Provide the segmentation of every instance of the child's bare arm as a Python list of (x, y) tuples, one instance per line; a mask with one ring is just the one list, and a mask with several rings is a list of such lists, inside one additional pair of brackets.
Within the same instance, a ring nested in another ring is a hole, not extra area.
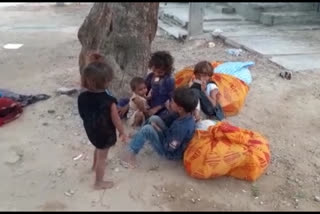
[(208, 96), (209, 99), (213, 105), (214, 106), (218, 105), (217, 104), (217, 95), (219, 91), (217, 90), (219, 89), (215, 89), (210, 92), (210, 96)]
[(120, 116), (119, 116), (117, 107), (115, 103), (114, 102), (111, 106), (111, 118), (114, 125), (119, 132), (120, 137), (124, 139), (122, 140), (126, 140), (127, 138), (125, 134), (124, 128), (121, 121)]

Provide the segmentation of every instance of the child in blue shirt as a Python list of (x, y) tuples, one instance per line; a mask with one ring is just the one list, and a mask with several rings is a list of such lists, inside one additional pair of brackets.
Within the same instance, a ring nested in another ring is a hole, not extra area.
[[(172, 75), (174, 60), (170, 53), (166, 51), (158, 51), (153, 53), (149, 62), (148, 67), (152, 72), (148, 74), (145, 80), (146, 85), (148, 90), (148, 104), (150, 108), (147, 114), (147, 116), (157, 115), (163, 118), (168, 114), (168, 110), (166, 105), (170, 100), (175, 87), (175, 81)], [(121, 99), (119, 107), (119, 113), (121, 117), (125, 117), (125, 116), (129, 109), (129, 99)]]
[(192, 113), (195, 109), (198, 103), (198, 99), (191, 89), (187, 88), (179, 88), (174, 91), (173, 99), (171, 103), (171, 109), (176, 115), (170, 115), (172, 119), (163, 120), (158, 116), (154, 116), (150, 117), (144, 126), (138, 131), (129, 144), (128, 150), (125, 155), (122, 163), (126, 165), (135, 166), (135, 158), (144, 145), (147, 141), (151, 144), (154, 150), (160, 155), (165, 157), (170, 160), (181, 160), (185, 149), (193, 136), (195, 129), (195, 121)]
[(160, 116), (162, 119), (168, 112), (166, 105), (171, 98), (175, 87), (175, 82), (172, 76), (173, 66), (174, 61), (172, 57), (169, 52), (165, 51), (158, 51), (153, 53), (149, 62), (149, 68), (153, 71), (149, 74), (148, 74), (145, 81), (150, 95), (149, 104), (150, 108), (149, 112), (149, 116), (156, 115)]

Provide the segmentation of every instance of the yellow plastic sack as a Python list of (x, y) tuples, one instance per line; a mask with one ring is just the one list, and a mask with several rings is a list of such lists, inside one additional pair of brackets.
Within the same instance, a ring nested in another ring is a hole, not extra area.
[(270, 151), (268, 141), (263, 136), (256, 132), (251, 131), (233, 126), (225, 122), (221, 122), (216, 125), (209, 127), (208, 131), (197, 130), (187, 148), (184, 154), (184, 166), (187, 173), (192, 177), (200, 179), (205, 179), (214, 178), (225, 175), (250, 181), (254, 181), (261, 176), (267, 167), (270, 161)]
[[(238, 114), (242, 108), (245, 102), (246, 97), (249, 90), (249, 87), (241, 80), (233, 76), (225, 74), (214, 74), (212, 79), (217, 85), (219, 89), (218, 100), (223, 109), (225, 116), (233, 116)], [(194, 77), (193, 71), (193, 67), (186, 67), (180, 71), (175, 74), (175, 85), (178, 89), (178, 87), (186, 86)], [(224, 62), (218, 62), (214, 61), (212, 64), (214, 68), (223, 63)]]
[(237, 78), (230, 75), (224, 74), (214, 74), (212, 78), (212, 79), (216, 84), (219, 90), (218, 97), (218, 101), (220, 105), (221, 105), (226, 116), (233, 116), (238, 114), (244, 105), (249, 88), (243, 81)]

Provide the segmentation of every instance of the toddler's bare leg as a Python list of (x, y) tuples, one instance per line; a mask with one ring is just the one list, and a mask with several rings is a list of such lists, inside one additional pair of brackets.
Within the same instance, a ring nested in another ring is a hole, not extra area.
[(134, 119), (133, 127), (141, 126), (142, 122), (143, 122), (145, 117), (143, 113), (144, 112), (139, 112), (141, 111), (137, 112), (136, 112), (134, 116), (135, 116)]
[(95, 171), (97, 159), (97, 149), (94, 150), (93, 162), (92, 171)]
[(109, 149), (97, 149), (97, 153), (96, 168), (96, 179), (94, 187), (98, 190), (101, 189), (108, 189), (113, 187), (114, 185), (112, 181), (104, 181), (103, 179), (105, 172), (105, 162), (106, 162)]

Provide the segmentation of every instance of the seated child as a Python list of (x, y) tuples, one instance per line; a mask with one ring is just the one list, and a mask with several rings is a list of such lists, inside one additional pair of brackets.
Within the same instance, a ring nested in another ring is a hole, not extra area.
[(139, 77), (135, 77), (131, 80), (130, 85), (131, 89), (133, 93), (133, 94), (130, 99), (129, 104), (129, 110), (127, 116), (129, 125), (134, 127), (142, 125), (145, 121), (145, 115), (147, 115), (149, 107), (147, 103), (147, 88), (144, 79)]
[(168, 104), (172, 96), (175, 86), (175, 81), (172, 76), (173, 66), (174, 61), (172, 57), (169, 52), (165, 51), (159, 51), (154, 53), (153, 53), (149, 62), (149, 67), (152, 71), (146, 78), (146, 84), (148, 89), (148, 93), (150, 93), (151, 97), (149, 101), (148, 101), (151, 109), (149, 111), (149, 116), (156, 115), (160, 116), (162, 119), (167, 113), (168, 115), (168, 110), (166, 104)]
[(195, 121), (192, 113), (195, 109), (198, 103), (198, 99), (190, 88), (179, 88), (174, 91), (173, 99), (171, 103), (171, 109), (175, 114), (171, 119), (164, 121), (158, 116), (153, 116), (147, 120), (146, 124), (140, 129), (130, 142), (122, 163), (134, 167), (135, 165), (135, 158), (144, 145), (147, 141), (151, 144), (154, 150), (160, 155), (172, 160), (182, 160), (184, 152), (195, 131)]
[[(195, 79), (189, 84), (194, 91), (198, 97), (200, 101), (198, 104), (196, 111), (195, 110), (197, 119), (204, 117), (212, 118), (220, 120), (224, 119), (224, 114), (222, 109), (218, 102), (218, 93), (219, 93), (217, 85), (211, 80), (214, 73), (213, 68), (210, 62), (206, 61), (201, 61), (195, 65), (194, 71)], [(200, 116), (200, 112), (204, 113), (204, 115)]]
[[(163, 51), (159, 51), (152, 54), (148, 67), (152, 72), (148, 74), (145, 80), (147, 87), (148, 91), (148, 95), (152, 97), (148, 101), (148, 103), (151, 108), (148, 112), (148, 116), (151, 116), (155, 114), (161, 117), (165, 116), (168, 112), (167, 105), (171, 98), (173, 91), (175, 87), (175, 83), (174, 79), (171, 74), (173, 70), (173, 65), (174, 61), (172, 57), (169, 52)], [(129, 109), (129, 99), (121, 99), (118, 107), (119, 113), (122, 118), (126, 118), (125, 117)]]

